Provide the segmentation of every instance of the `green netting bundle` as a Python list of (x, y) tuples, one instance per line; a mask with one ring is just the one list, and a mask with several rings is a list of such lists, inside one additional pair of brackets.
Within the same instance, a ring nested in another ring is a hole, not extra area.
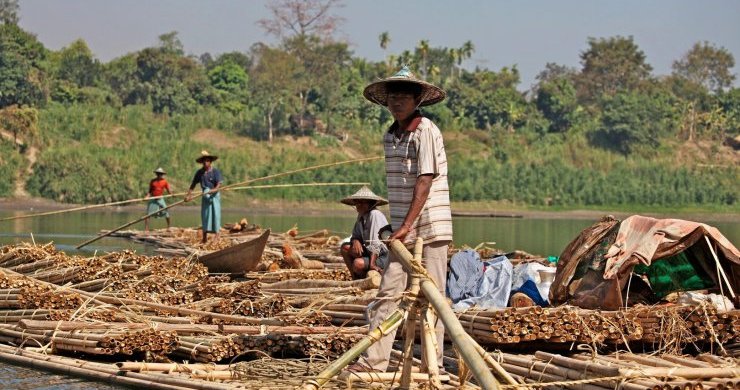
[(634, 271), (635, 273), (647, 275), (653, 291), (657, 297), (662, 298), (674, 291), (685, 291), (706, 289), (714, 286), (714, 282), (699, 266), (695, 265), (685, 251), (673, 256), (654, 261), (650, 266), (640, 265), (635, 266)]

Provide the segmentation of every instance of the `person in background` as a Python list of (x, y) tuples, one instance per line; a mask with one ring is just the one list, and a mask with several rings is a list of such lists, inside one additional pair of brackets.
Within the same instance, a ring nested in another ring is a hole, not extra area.
[(355, 207), (358, 217), (353, 229), (349, 242), (343, 242), (340, 249), (341, 254), (351, 274), (354, 279), (365, 279), (369, 270), (374, 270), (382, 274), (384, 268), (387, 263), (388, 250), (386, 246), (379, 238), (379, 230), (388, 224), (386, 216), (376, 208), (389, 203), (386, 200), (372, 192), (367, 186), (364, 186), (354, 194), (341, 200), (341, 203)]
[[(165, 178), (166, 172), (160, 167), (154, 171), (156, 177), (149, 182), (149, 189), (145, 197), (149, 200), (147, 204), (147, 215), (154, 213), (167, 207), (165, 200), (161, 197), (164, 193), (166, 191), (168, 195), (171, 194), (171, 189), (169, 184)], [(154, 218), (158, 218), (165, 217), (168, 230), (171, 226), (171, 220), (169, 211), (165, 210), (153, 215)], [(145, 227), (145, 231), (149, 233), (149, 218), (144, 219)]]
[[(400, 71), (388, 78), (371, 83), (363, 91), (364, 97), (374, 103), (387, 108), (395, 120), (383, 137), (390, 215), (393, 232), (390, 239), (396, 239), (412, 249), (418, 236), (423, 239), (423, 265), (441, 293), (444, 297), (446, 284), (448, 246), (453, 238), (453, 233), (447, 174), (447, 162), (442, 134), (436, 125), (419, 111), (419, 107), (432, 105), (445, 99), (446, 94), (442, 89), (415, 77), (405, 65)], [(398, 305), (398, 300), (407, 286), (408, 276), (401, 263), (391, 251), (375, 301), (368, 307), (369, 329), (375, 329)], [(369, 348), (359, 361), (349, 368), (350, 371), (387, 371), (396, 330), (386, 334)], [(441, 367), (444, 337), (444, 326), (438, 320), (435, 329), (437, 341), (437, 364)], [(430, 347), (423, 342), (422, 348)]]
[(219, 188), (223, 181), (222, 175), (220, 171), (212, 166), (213, 162), (218, 159), (218, 156), (212, 155), (204, 150), (195, 162), (202, 164), (202, 168), (196, 171), (185, 199), (186, 203), (192, 199), (192, 192), (196, 185), (200, 184), (201, 189), (203, 193), (201, 200), (202, 238), (202, 243), (207, 243), (207, 233), (215, 233), (214, 239), (218, 241), (221, 223), (220, 193)]

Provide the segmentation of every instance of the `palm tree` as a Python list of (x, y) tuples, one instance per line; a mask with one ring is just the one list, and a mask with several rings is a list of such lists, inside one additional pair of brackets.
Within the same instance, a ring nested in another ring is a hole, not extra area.
[(453, 48), (449, 48), (447, 52), (452, 64), (450, 68), (450, 74), (449, 76), (451, 80), (454, 79), (455, 68), (455, 64), (459, 65), (460, 63), (460, 51), (457, 49)]
[(428, 52), (429, 52), (429, 41), (427, 40), (421, 40), (418, 45), (417, 49), (421, 57), (421, 65), (420, 69), (423, 73), (424, 77), (426, 77), (428, 72), (427, 71), (427, 64), (426, 64)]
[(386, 50), (388, 45), (391, 41), (390, 36), (388, 31), (385, 31), (379, 35), (379, 41), (380, 47), (384, 50)]
[(472, 57), (472, 55), (475, 51), (475, 47), (473, 43), (469, 40), (463, 44), (463, 46), (458, 50), (460, 50), (460, 54), (462, 59), (468, 59)]
[[(385, 51), (387, 49), (389, 42), (390, 44), (391, 39), (388, 31), (385, 31), (379, 35), (379, 43), (381, 48)], [(387, 65), (389, 69), (393, 67), (393, 62), (392, 60), (389, 56), (387, 59)]]

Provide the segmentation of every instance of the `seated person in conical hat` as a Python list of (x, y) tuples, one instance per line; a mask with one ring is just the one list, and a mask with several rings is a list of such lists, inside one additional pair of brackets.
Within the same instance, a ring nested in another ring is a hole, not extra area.
[(388, 258), (388, 248), (379, 238), (379, 231), (388, 224), (386, 217), (377, 207), (388, 203), (384, 198), (375, 195), (368, 187), (364, 186), (354, 194), (341, 200), (342, 203), (356, 207), (358, 217), (349, 240), (342, 243), (340, 251), (345, 263), (354, 279), (362, 279), (366, 277), (369, 270), (374, 270), (382, 273)]

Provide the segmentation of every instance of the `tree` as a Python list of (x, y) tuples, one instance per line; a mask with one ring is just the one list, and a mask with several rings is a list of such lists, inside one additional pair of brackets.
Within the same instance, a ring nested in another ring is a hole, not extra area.
[(84, 40), (78, 39), (66, 47), (60, 50), (56, 73), (56, 78), (71, 82), (80, 87), (85, 87), (92, 86), (97, 82), (100, 72), (100, 63), (94, 56)]
[(613, 149), (626, 155), (639, 148), (656, 148), (660, 143), (660, 138), (669, 134), (675, 128), (676, 116), (674, 100), (670, 95), (663, 93), (644, 94), (634, 91), (623, 91), (612, 97), (607, 97), (602, 104), (604, 108), (601, 121), (601, 128), (594, 132), (591, 137), (592, 144)]
[(8, 24), (17, 25), (19, 20), (18, 13), (19, 7), (18, 0), (0, 0), (0, 24)]
[(106, 83), (118, 97), (123, 105), (127, 105), (141, 103), (147, 101), (140, 95), (137, 63), (136, 59), (137, 55), (133, 53), (114, 59), (103, 65), (103, 76)]
[(250, 73), (252, 77), (250, 81), (252, 89), (251, 94), (255, 97), (255, 101), (263, 108), (268, 128), (268, 142), (272, 142), (274, 134), (275, 112), (295, 96), (293, 92), (297, 79), (302, 72), (302, 67), (295, 57), (285, 51), (268, 47), (262, 44), (257, 44), (252, 49), (255, 60), (254, 67)]
[(532, 96), (537, 96), (538, 91), (542, 84), (548, 83), (562, 78), (566, 78), (570, 80), (574, 83), (578, 72), (577, 70), (571, 67), (550, 62), (545, 64), (545, 69), (539, 72), (535, 77), (537, 83), (531, 87)]
[(379, 35), (379, 41), (380, 47), (384, 50), (386, 50), (391, 40), (390, 36), (388, 31), (385, 31)]
[(237, 65), (246, 71), (251, 68), (252, 63), (252, 59), (246, 53), (235, 51), (221, 54), (214, 60), (210, 66), (207, 66), (207, 69), (211, 69), (215, 66), (231, 63)]
[(716, 93), (720, 92), (732, 86), (735, 76), (731, 71), (735, 64), (734, 57), (728, 50), (723, 47), (718, 48), (706, 41), (701, 43), (697, 42), (693, 46), (681, 59), (673, 62), (673, 75), (680, 77)]
[(467, 40), (469, 41), (464, 42), (462, 46), (458, 50), (460, 57), (462, 60), (471, 58), (473, 54), (475, 51), (475, 47), (471, 40)]
[(430, 49), (428, 40), (421, 40), (416, 48), (416, 52), (420, 60), (420, 64), (419, 68), (422, 73), (422, 76), (426, 78), (428, 76), (429, 70), (427, 66), (427, 59)]
[(504, 68), (497, 72), (485, 70), (473, 72), (466, 72), (447, 90), (450, 97), (448, 102), (449, 108), (458, 115), (458, 119), (464, 121), (463, 124), (470, 124), (479, 129), (490, 129), (495, 125), (511, 130), (523, 120), (526, 104), (522, 94), (517, 91), (516, 87), (520, 80), (518, 71), (516, 67)]
[(208, 73), (208, 77), (211, 85), (216, 89), (221, 98), (220, 106), (230, 111), (235, 114), (243, 110), (247, 99), (247, 91), (248, 77), (246, 71), (240, 66), (232, 62), (226, 62), (212, 68)]
[(572, 82), (567, 77), (561, 77), (540, 84), (536, 97), (536, 106), (551, 123), (549, 131), (554, 132), (563, 132), (568, 130), (576, 119), (580, 108), (577, 101), (576, 94), (576, 90)]
[(277, 0), (268, 3), (266, 6), (272, 15), (272, 19), (260, 19), (257, 24), (264, 29), (266, 33), (282, 39), (292, 36), (304, 37), (308, 35), (314, 35), (326, 39), (331, 37), (343, 19), (331, 13), (334, 8), (343, 6), (339, 0)]
[(138, 80), (133, 93), (136, 102), (150, 102), (155, 112), (183, 113), (196, 111), (197, 105), (212, 103), (214, 98), (212, 89), (202, 67), (192, 58), (177, 56), (177, 51), (163, 47), (147, 48), (136, 54), (136, 71), (135, 76)]
[(36, 105), (43, 104), (49, 95), (46, 77), (46, 63), (47, 51), (34, 35), (23, 30), (15, 24), (1, 24), (0, 29), (0, 108), (12, 105)]
[(645, 62), (646, 56), (634, 42), (631, 36), (627, 38), (617, 36), (608, 38), (588, 38), (589, 48), (580, 54), (582, 67), (581, 73), (578, 78), (579, 89), (578, 87), (579, 97), (584, 99), (586, 103), (593, 103), (600, 99), (602, 95), (613, 96), (619, 91), (624, 90), (628, 91), (636, 89), (650, 77), (652, 67)]
[(19, 107), (14, 105), (0, 109), (0, 128), (7, 130), (13, 133), (14, 141), (14, 145), (18, 145), (20, 150), (20, 145), (18, 141), (18, 136), (23, 135), (25, 139), (23, 143), (28, 145), (38, 134), (38, 110), (31, 107)]
[(171, 32), (163, 34), (158, 37), (159, 41), (158, 47), (165, 53), (177, 56), (184, 56), (184, 47), (181, 41), (178, 36), (179, 33), (176, 31), (171, 31)]

